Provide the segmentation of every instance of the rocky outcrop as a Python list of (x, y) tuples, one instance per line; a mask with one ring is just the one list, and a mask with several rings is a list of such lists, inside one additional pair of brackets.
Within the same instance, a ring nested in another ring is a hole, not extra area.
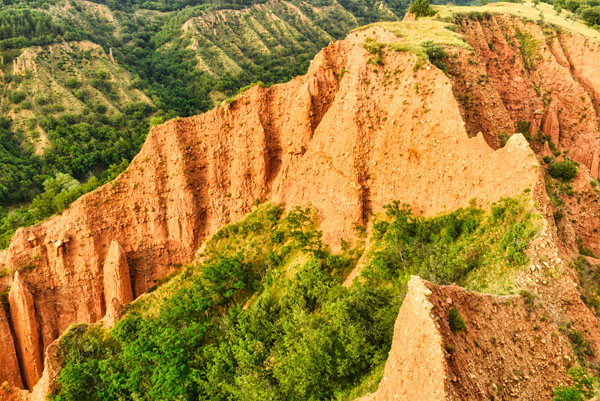
[(551, 103), (549, 107), (546, 110), (543, 117), (542, 130), (545, 135), (556, 145), (560, 145), (560, 129), (558, 117), (558, 112), (556, 103)]
[[(569, 384), (567, 368), (574, 359), (567, 340), (560, 332), (556, 323), (550, 321), (544, 307), (533, 298), (518, 296), (498, 296), (470, 293), (456, 286), (437, 286), (413, 276), (408, 284), (408, 291), (396, 321), (392, 346), (382, 380), (376, 393), (366, 398), (373, 401), (462, 400), (502, 399), (507, 400), (543, 400), (552, 399), (554, 386)], [(466, 327), (461, 331), (452, 331), (449, 321), (449, 310), (455, 307)]]
[(0, 354), (2, 362), (0, 365), (0, 376), (3, 380), (16, 386), (23, 387), (23, 383), (21, 378), (18, 358), (17, 357), (15, 345), (9, 320), (5, 310), (5, 306), (0, 299)]
[(393, 346), (386, 364), (384, 377), (380, 383), (378, 391), (372, 400), (411, 400), (434, 401), (444, 400), (448, 398), (448, 394), (446, 386), (448, 367), (446, 360), (443, 339), (436, 321), (432, 313), (433, 305), (429, 299), (431, 292), (426, 286), (425, 282), (414, 276), (409, 282), (407, 295), (404, 300), (395, 324)]
[[(596, 46), (582, 36), (545, 26), (545, 32), (540, 25), (507, 15), (492, 14), (487, 18), (463, 18), (458, 22), (466, 40), (473, 47), (474, 51), (456, 50), (458, 61), (452, 64), (451, 73), (455, 95), (461, 102), (461, 108), (468, 130), (472, 132), (482, 132), (490, 146), (499, 147), (498, 135), (516, 132), (520, 122), (529, 122), (536, 128), (539, 117), (535, 114), (539, 110), (544, 112), (540, 125), (541, 130), (556, 145), (560, 145), (574, 160), (591, 169), (594, 150), (600, 148), (600, 143), (597, 134), (600, 130), (598, 115), (600, 103), (599, 92), (600, 60)], [(527, 57), (520, 42), (525, 37), (528, 41)], [(532, 129), (532, 138), (538, 133), (538, 129)]]
[[(336, 248), (340, 239), (353, 236), (355, 223), (363, 224), (371, 213), (382, 211), (382, 206), (394, 200), (409, 203), (416, 212), (430, 215), (468, 205), (475, 198), (481, 206), (505, 196), (514, 196), (535, 185), (537, 177), (535, 158), (522, 135), (513, 136), (505, 147), (494, 152), (481, 136), (469, 138), (448, 78), (436, 68), (413, 70), (418, 56), (384, 49), (381, 66), (367, 63), (369, 56), (363, 46), (367, 36), (388, 44), (402, 39), (379, 27), (369, 27), (325, 48), (313, 61), (307, 74), (286, 84), (265, 88), (257, 86), (243, 93), (233, 104), (226, 104), (200, 116), (174, 120), (151, 130), (144, 146), (127, 170), (114, 181), (80, 199), (64, 212), (35, 227), (19, 229), (7, 251), (0, 252), (0, 268), (35, 266), (20, 277), (34, 296), (41, 351), (45, 349), (74, 322), (91, 323), (104, 317), (112, 293), (127, 299), (122, 293), (125, 261), (129, 269), (133, 298), (145, 292), (157, 279), (166, 275), (174, 264), (189, 262), (204, 239), (228, 222), (239, 219), (251, 210), (256, 199), (269, 199), (290, 206), (311, 204), (318, 210), (325, 242)], [(106, 259), (114, 260), (114, 275), (117, 288), (105, 283)], [(112, 241), (117, 241), (120, 248), (111, 255)], [(28, 387), (40, 372), (30, 376)]]
[(26, 284), (21, 278), (19, 271), (15, 275), (9, 294), (9, 301), (12, 325), (14, 330), (17, 355), (18, 355), (21, 367), (22, 375), (22, 380), (27, 389), (32, 389), (42, 375), (43, 368), (42, 355), (42, 351), (40, 347), (40, 337), (33, 296), (28, 289)]
[[(579, 164), (579, 173), (574, 184), (575, 197), (567, 196), (562, 199), (564, 206), (556, 214), (564, 216), (559, 223), (560, 239), (571, 252), (577, 252), (579, 237), (585, 246), (595, 252), (600, 254), (600, 214), (596, 212), (600, 196), (590, 184), (591, 179), (600, 177), (600, 117), (600, 56), (596, 42), (566, 29), (558, 29), (548, 24), (542, 26), (511, 15), (491, 14), (483, 18), (471, 18), (464, 16), (457, 19), (460, 30), (474, 50), (450, 49), (452, 63), (448, 61), (448, 69), (453, 85), (454, 95), (459, 101), (468, 132), (482, 132), (490, 146), (497, 148), (504, 142), (499, 138), (505, 138), (522, 129), (526, 123), (531, 123), (529, 132), (531, 147), (541, 156), (555, 156), (564, 152)], [(526, 39), (529, 44), (525, 51), (521, 42)], [(547, 137), (552, 143), (544, 141)], [(544, 137), (537, 134), (544, 132)]]
[(117, 241), (112, 240), (109, 249), (104, 265), (104, 272), (103, 276), (104, 284), (104, 295), (107, 314), (113, 318), (117, 315), (118, 305), (124, 305), (134, 300), (131, 284), (129, 267), (126, 254)]

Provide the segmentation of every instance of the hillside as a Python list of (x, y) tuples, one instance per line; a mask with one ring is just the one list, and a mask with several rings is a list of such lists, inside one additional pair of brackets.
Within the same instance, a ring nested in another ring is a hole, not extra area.
[[(62, 211), (73, 200), (107, 182), (120, 172), (140, 149), (150, 126), (177, 116), (189, 116), (206, 111), (254, 82), (277, 83), (306, 72), (310, 60), (323, 47), (364, 23), (379, 20), (396, 20), (407, 5), (363, 2), (319, 3), (281, 1), (236, 3), (168, 2), (91, 2), (83, 0), (46, 0), (48, 1), (6, 2), (0, 12), (0, 106), (0, 133), (4, 145), (0, 152), (0, 247), (6, 248), (16, 228), (34, 224)], [(218, 21), (217, 28), (206, 29)]]
[[(471, 12), (472, 8), (438, 7), (438, 16), (414, 21), (376, 23), (357, 30), (319, 52), (304, 75), (274, 86), (254, 85), (206, 114), (176, 119), (152, 128), (139, 154), (119, 177), (77, 200), (61, 214), (32, 227), (20, 228), (0, 257), (3, 307), (0, 316), (1, 350), (7, 367), (0, 370), (0, 400), (41, 399), (49, 392), (55, 400), (102, 399), (341, 399), (345, 400), (430, 399), (549, 399), (562, 392), (591, 397), (598, 379), (594, 375), (600, 349), (600, 294), (596, 281), (600, 264), (597, 205), (598, 150), (597, 43), (580, 24), (528, 20), (534, 6), (499, 3)], [(271, 18), (260, 5), (245, 13), (222, 12), (186, 19), (189, 45), (208, 34), (207, 21)], [(252, 38), (271, 31), (238, 31)], [(219, 55), (227, 45), (222, 41), (212, 47)]]
[(32, 143), (37, 154), (42, 154), (57, 138), (52, 141), (48, 138), (48, 128), (44, 129), (44, 120), (53, 115), (58, 116), (67, 114), (80, 115), (84, 109), (95, 111), (111, 116), (123, 112), (128, 104), (143, 102), (152, 105), (150, 99), (140, 91), (129, 86), (133, 81), (132, 75), (119, 66), (101, 47), (90, 42), (82, 41), (27, 48), (21, 50), (20, 54), (12, 59), (4, 58), (3, 76), (11, 78), (6, 79), (0, 104), (1, 113), (12, 120), (12, 129), (18, 134), (25, 135), (28, 142)]

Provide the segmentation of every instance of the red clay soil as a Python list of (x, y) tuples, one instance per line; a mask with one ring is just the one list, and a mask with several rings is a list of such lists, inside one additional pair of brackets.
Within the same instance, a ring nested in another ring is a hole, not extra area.
[[(457, 286), (438, 286), (414, 277), (409, 282), (408, 291), (395, 324), (393, 344), (385, 368), (383, 378), (376, 393), (363, 399), (373, 401), (510, 400), (550, 400), (555, 386), (569, 384), (567, 368), (574, 360), (568, 341), (548, 315), (543, 305), (536, 298), (528, 299), (519, 295), (499, 296), (471, 293)], [(449, 321), (449, 313), (451, 308), (456, 308), (466, 327), (461, 331), (452, 331)]]
[[(580, 237), (585, 246), (600, 255), (600, 196), (589, 183), (600, 175), (600, 117), (600, 45), (582, 36), (555, 29), (548, 25), (543, 28), (537, 24), (506, 15), (491, 15), (488, 17), (458, 19), (460, 31), (474, 50), (451, 49), (448, 68), (455, 96), (459, 101), (467, 129), (471, 134), (482, 132), (490, 146), (498, 149), (501, 144), (499, 137), (507, 137), (518, 131), (519, 122), (530, 123), (531, 146), (541, 156), (554, 156), (547, 142), (543, 144), (539, 133), (550, 139), (560, 161), (562, 151), (581, 165), (573, 186), (573, 196), (560, 196), (565, 205), (560, 208), (552, 204), (552, 212), (561, 212), (564, 217), (557, 222), (559, 236), (565, 246), (573, 252), (577, 250), (577, 241)], [(534, 61), (526, 67), (519, 37), (528, 36), (537, 43), (537, 50), (527, 58)]]
[[(496, 148), (500, 147), (499, 134), (511, 135), (518, 130), (518, 122), (537, 122), (531, 134), (535, 137), (540, 130), (556, 145), (568, 152), (569, 156), (591, 170), (594, 177), (598, 177), (599, 121), (597, 112), (600, 108), (600, 53), (598, 45), (580, 36), (556, 31), (548, 25), (544, 28), (537, 24), (525, 22), (515, 17), (500, 15), (492, 15), (488, 18), (466, 18), (459, 21), (461, 32), (474, 51), (456, 50), (450, 69), (455, 94), (461, 103), (461, 108), (468, 130), (472, 133), (482, 132), (490, 145)], [(535, 41), (537, 49), (526, 57), (522, 53), (519, 37), (530, 36)], [(524, 58), (532, 61), (525, 64)], [(596, 155), (596, 163), (592, 165)]]
[[(0, 252), (0, 268), (36, 267), (23, 270), (12, 290), (33, 294), (24, 301), (11, 297), (10, 313), (27, 324), (23, 329), (11, 330), (8, 324), (0, 324), (0, 338), (13, 337), (24, 383), (30, 390), (41, 374), (40, 363), (44, 350), (72, 324), (95, 322), (106, 316), (108, 302), (129, 300), (128, 284), (134, 298), (146, 291), (155, 280), (166, 275), (174, 264), (189, 262), (204, 239), (228, 222), (239, 219), (251, 210), (256, 198), (284, 202), (287, 207), (312, 204), (319, 212), (325, 242), (338, 248), (340, 239), (353, 236), (353, 226), (395, 199), (408, 203), (419, 213), (432, 214), (465, 206), (475, 197), (481, 205), (521, 193), (535, 184), (537, 161), (523, 137), (515, 135), (503, 149), (493, 151), (482, 137), (468, 138), (450, 80), (436, 68), (413, 71), (417, 56), (390, 50), (383, 51), (383, 65), (370, 65), (363, 44), (367, 36), (386, 43), (401, 40), (381, 28), (372, 27), (331, 45), (317, 55), (306, 75), (270, 88), (255, 87), (242, 94), (232, 105), (224, 105), (197, 117), (174, 120), (152, 129), (142, 150), (123, 174), (111, 183), (81, 198), (62, 214), (31, 228), (19, 229), (8, 250)], [(19, 374), (12, 369), (0, 369), (0, 382), (8, 379), (19, 385)], [(0, 278), (0, 288), (13, 284), (14, 277)], [(9, 342), (1, 357), (13, 356)]]

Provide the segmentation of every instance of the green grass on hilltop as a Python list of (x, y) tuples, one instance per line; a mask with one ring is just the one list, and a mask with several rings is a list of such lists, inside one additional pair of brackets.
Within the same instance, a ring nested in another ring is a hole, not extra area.
[(490, 13), (495, 14), (507, 14), (522, 18), (531, 21), (539, 21), (543, 15), (543, 21), (569, 31), (600, 41), (600, 32), (587, 25), (584, 21), (576, 17), (575, 21), (573, 21), (573, 13), (563, 10), (559, 15), (550, 4), (541, 3), (536, 6), (531, 2), (518, 3), (502, 2), (497, 3), (491, 3), (484, 6), (457, 6), (453, 5), (433, 6), (438, 13), (434, 18), (442, 20), (453, 20), (455, 16), (462, 14), (466, 15)]

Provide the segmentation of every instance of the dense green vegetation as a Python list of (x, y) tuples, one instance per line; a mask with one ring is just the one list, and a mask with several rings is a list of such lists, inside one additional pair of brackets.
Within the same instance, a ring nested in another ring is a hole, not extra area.
[[(501, 201), (489, 214), (473, 207), (431, 219), (413, 216), (408, 208), (396, 203), (389, 206), (385, 215), (375, 223), (372, 248), (360, 279), (347, 288), (340, 283), (362, 254), (362, 242), (351, 247), (343, 240), (341, 254), (333, 254), (322, 244), (312, 209), (296, 209), (284, 215), (281, 208), (268, 204), (261, 205), (243, 221), (226, 226), (208, 241), (202, 261), (190, 264), (184, 271), (130, 306), (123, 319), (110, 332), (96, 326), (74, 326), (61, 340), (59, 349), (64, 363), (58, 379), (59, 391), (51, 397), (55, 400), (198, 400), (302, 400), (353, 399), (376, 388), (390, 347), (394, 321), (410, 275), (418, 273), (439, 283), (456, 282), (473, 287), (486, 287), (486, 283), (473, 280), (475, 272), (500, 266), (510, 273), (527, 262), (524, 252), (535, 230), (537, 217), (528, 213), (528, 199)], [(458, 331), (463, 323), (457, 310), (453, 319)]]
[(578, 169), (576, 163), (570, 160), (563, 160), (565, 161), (555, 162), (551, 163), (548, 169), (548, 173), (554, 178), (558, 178), (567, 181), (572, 179), (576, 176)]
[(41, 160), (33, 154), (32, 150), (23, 148), (10, 130), (11, 124), (11, 120), (0, 116), (0, 205), (18, 202), (31, 197), (35, 192), (35, 186), (42, 184), (36, 176), (42, 167)]
[(578, 17), (582, 19), (590, 26), (595, 29), (600, 29), (600, 3), (595, 0), (542, 0), (547, 3), (553, 5), (554, 9), (558, 13), (565, 9), (573, 13)]
[(595, 395), (598, 387), (598, 377), (591, 375), (584, 369), (581, 367), (577, 366), (569, 369), (568, 373), (573, 383), (571, 386), (565, 387), (560, 386), (555, 388), (553, 401), (582, 401), (590, 399)]
[[(124, 169), (142, 145), (147, 133), (151, 108), (145, 103), (128, 105), (123, 113), (111, 117), (98, 113), (93, 113), (78, 115), (64, 114), (59, 117), (49, 116), (41, 122), (52, 142), (51, 146), (40, 156), (34, 155), (32, 149), (24, 149), (16, 140), (17, 135), (10, 131), (10, 119), (0, 119), (0, 173), (0, 249), (7, 247), (11, 236), (18, 227), (34, 224), (66, 208), (69, 204), (80, 196), (106, 182)], [(73, 190), (70, 185), (58, 188), (55, 184), (56, 178), (66, 176), (86, 183)], [(4, 205), (27, 202), (34, 201), (29, 207), (22, 207), (9, 212)], [(52, 198), (68, 188), (69, 192), (59, 199)], [(97, 176), (89, 174), (93, 169), (103, 172)]]
[(64, 24), (54, 21), (48, 13), (42, 12), (34, 9), (24, 8), (9, 8), (0, 10), (0, 50), (11, 48), (18, 48), (35, 45), (44, 45), (54, 43), (64, 37), (67, 30)]

